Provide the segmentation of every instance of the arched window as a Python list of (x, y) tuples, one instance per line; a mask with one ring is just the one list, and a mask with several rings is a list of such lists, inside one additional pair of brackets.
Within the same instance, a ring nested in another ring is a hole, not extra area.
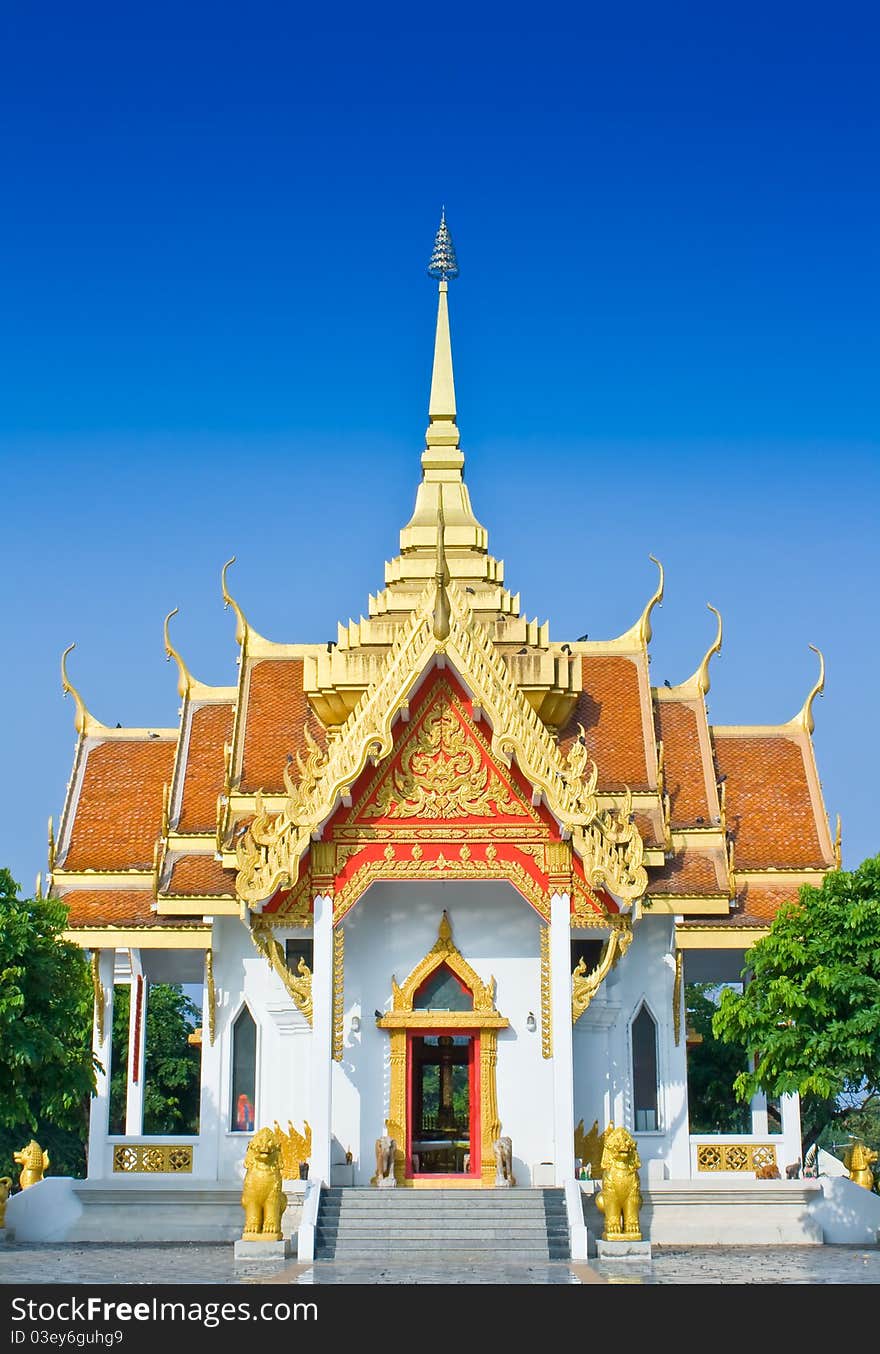
[(232, 1074), (231, 1131), (252, 1132), (255, 1126), (256, 1042), (256, 1025), (247, 1007), (243, 1007), (233, 1024), (232, 1039)]
[(634, 1122), (635, 1132), (657, 1130), (659, 1126), (658, 1101), (658, 1065), (656, 1024), (647, 1006), (643, 1003), (631, 1027)]

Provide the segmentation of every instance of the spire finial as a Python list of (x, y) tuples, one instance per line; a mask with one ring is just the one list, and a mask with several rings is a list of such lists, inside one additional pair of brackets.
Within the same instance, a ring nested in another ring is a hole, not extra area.
[(459, 271), (454, 246), (446, 223), (445, 206), (441, 209), (441, 218), (440, 225), (436, 233), (434, 245), (427, 271), (430, 276), (438, 278), (443, 283), (448, 279), (458, 277)]

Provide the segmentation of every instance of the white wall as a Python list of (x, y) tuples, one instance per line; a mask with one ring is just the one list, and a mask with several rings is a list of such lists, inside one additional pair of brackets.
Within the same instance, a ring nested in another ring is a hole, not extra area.
[[(672, 1006), (674, 978), (672, 917), (645, 915), (635, 924), (630, 948), (605, 980), (596, 997), (574, 1027), (575, 1125), (582, 1118), (587, 1132), (597, 1119), (600, 1131), (611, 1121), (635, 1134), (645, 1181), (650, 1160), (661, 1161), (666, 1176), (679, 1180), (690, 1175), (686, 1102), (687, 1081), (684, 1013), (681, 1017), (680, 1043), (675, 1045)], [(660, 1128), (655, 1132), (635, 1132), (632, 1099), (632, 1069), (630, 1025), (645, 1000), (657, 1025), (657, 1040)]]

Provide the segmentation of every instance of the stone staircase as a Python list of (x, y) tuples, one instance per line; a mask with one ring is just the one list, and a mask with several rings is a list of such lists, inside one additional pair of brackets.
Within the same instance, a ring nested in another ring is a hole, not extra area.
[(322, 1190), (315, 1232), (315, 1260), (414, 1259), (416, 1252), (425, 1260), (431, 1255), (457, 1261), (493, 1259), (514, 1262), (570, 1258), (568, 1221), (562, 1188), (528, 1188), (472, 1190), (444, 1189), (429, 1190), (332, 1187)]

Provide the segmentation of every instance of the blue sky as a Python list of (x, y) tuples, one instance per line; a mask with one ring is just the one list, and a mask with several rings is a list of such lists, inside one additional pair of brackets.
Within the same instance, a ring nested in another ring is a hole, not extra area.
[(425, 269), (444, 202), (462, 272), (449, 291), (460, 426), (473, 505), (528, 615), (550, 620), (552, 638), (615, 636), (630, 626), (656, 584), (651, 552), (666, 566), (666, 601), (654, 614), (653, 680), (681, 681), (695, 669), (715, 633), (708, 601), (724, 615), (724, 650), (713, 662), (709, 717), (716, 723), (776, 723), (795, 715), (816, 676), (815, 643), (829, 668), (814, 738), (829, 816), (842, 815), (845, 866), (879, 850), (872, 794), (878, 757), (877, 506), (880, 476), (877, 11), (868, 5), (752, 7), (551, 7), (537, 29), (512, 9), (432, 10), (421, 30), (393, 12), (332, 8), (333, 31), (310, 25), (294, 7), (194, 5), (183, 12), (5, 8), (0, 16), (0, 444), (6, 769), (0, 794), (0, 858), (27, 891), (46, 862), (46, 818), (59, 817), (74, 750), (73, 705), (60, 697), (59, 654), (76, 640), (69, 671), (97, 719), (141, 726), (177, 723), (176, 672), (163, 660), (162, 619), (175, 606), (174, 638), (196, 677), (215, 683), (235, 681), (234, 620), (221, 606), (220, 567), (235, 553), (229, 584), (255, 629), (277, 640), (320, 641), (365, 610), (414, 502), (427, 408), (436, 290)]

